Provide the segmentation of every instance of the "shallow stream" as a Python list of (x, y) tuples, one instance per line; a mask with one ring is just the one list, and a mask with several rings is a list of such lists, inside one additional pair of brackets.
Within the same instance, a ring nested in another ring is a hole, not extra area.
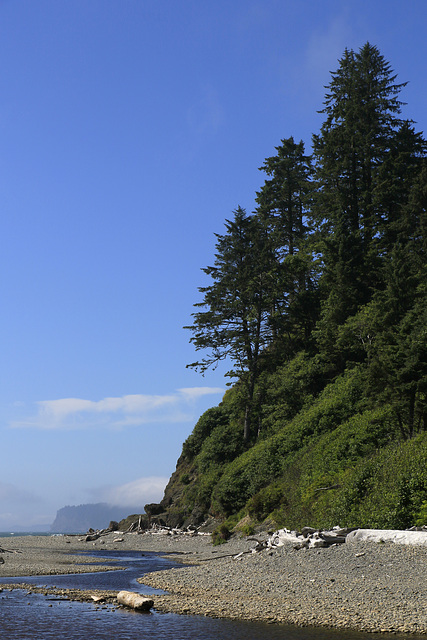
[[(156, 612), (138, 613), (130, 610), (118, 609), (106, 605), (101, 607), (88, 603), (73, 602), (19, 590), (9, 591), (5, 590), (0, 593), (0, 639), (5, 640), (110, 640), (117, 637), (121, 640), (152, 640), (157, 638), (163, 640), (361, 640), (401, 640), (407, 636), (387, 635), (376, 635), (319, 629), (293, 627), (289, 626), (215, 619), (199, 616), (183, 616)], [(66, 588), (119, 590), (123, 589), (155, 594), (157, 590), (138, 584), (136, 579), (150, 572), (178, 565), (156, 554), (124, 551), (91, 551), (90, 555), (106, 559), (114, 565), (126, 567), (122, 570), (70, 575), (1, 579), (0, 586), (18, 582)], [(410, 636), (410, 640), (419, 640), (414, 636)]]

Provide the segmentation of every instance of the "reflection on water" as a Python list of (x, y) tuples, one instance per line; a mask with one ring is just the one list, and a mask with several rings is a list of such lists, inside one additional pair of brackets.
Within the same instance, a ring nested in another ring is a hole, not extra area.
[[(297, 628), (284, 625), (272, 625), (205, 618), (201, 616), (180, 616), (173, 614), (162, 614), (154, 611), (146, 614), (106, 606), (98, 607), (92, 604), (63, 601), (19, 590), (14, 592), (4, 591), (0, 594), (0, 640), (46, 640), (62, 638), (69, 640), (110, 640), (117, 637), (121, 640), (152, 640), (157, 638), (163, 640), (187, 640), (194, 638), (198, 640), (372, 640), (375, 635), (318, 629)], [(127, 569), (100, 573), (4, 579), (0, 582), (27, 582), (62, 588), (142, 590), (148, 594), (149, 587), (141, 587), (135, 579), (151, 571), (168, 568), (177, 564), (153, 554), (143, 555), (139, 552), (101, 551), (93, 552), (89, 555), (105, 558)], [(381, 640), (400, 640), (402, 636), (391, 635), (381, 636)], [(416, 640), (413, 635), (410, 640)]]

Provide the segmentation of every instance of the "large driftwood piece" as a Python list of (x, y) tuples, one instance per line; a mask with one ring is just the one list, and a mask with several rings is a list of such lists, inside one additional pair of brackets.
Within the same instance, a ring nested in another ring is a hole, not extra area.
[(134, 592), (126, 591), (120, 591), (117, 595), (117, 601), (121, 604), (127, 607), (140, 611), (147, 611), (153, 607), (154, 601), (139, 594)]
[(388, 542), (392, 542), (397, 544), (418, 545), (427, 545), (427, 531), (401, 530), (386, 530), (364, 529), (358, 529), (348, 534), (346, 540), (347, 543), (365, 542), (375, 542), (379, 543)]

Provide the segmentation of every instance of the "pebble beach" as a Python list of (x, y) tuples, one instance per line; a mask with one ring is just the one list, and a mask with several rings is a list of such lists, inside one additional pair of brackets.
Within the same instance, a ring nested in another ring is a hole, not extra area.
[(0, 539), (0, 556), (4, 561), (0, 566), (0, 577), (17, 577), (15, 585), (0, 585), (4, 589), (22, 585), (19, 577), (109, 570), (101, 563), (86, 555), (82, 557), (79, 553), (99, 549), (114, 549), (163, 553), (182, 564), (177, 568), (147, 574), (142, 577), (140, 593), (144, 595), (144, 584), (167, 591), (167, 595), (155, 595), (154, 606), (158, 611), (268, 622), (347, 629), (369, 632), (427, 635), (427, 546), (403, 545), (390, 542), (378, 543), (339, 544), (327, 548), (295, 550), (292, 544), (253, 553), (254, 539), (234, 537), (225, 544), (213, 547), (209, 535), (123, 534), (116, 532), (87, 543), (84, 536), (26, 536)]

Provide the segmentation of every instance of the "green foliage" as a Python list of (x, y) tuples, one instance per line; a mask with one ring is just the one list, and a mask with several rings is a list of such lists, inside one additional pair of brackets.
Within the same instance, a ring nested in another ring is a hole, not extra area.
[(424, 500), (417, 515), (417, 520), (416, 518), (415, 524), (418, 526), (427, 526), (427, 499), (425, 502)]
[(245, 524), (240, 528), (240, 532), (245, 536), (250, 536), (254, 535), (255, 531), (255, 528), (253, 524)]
[(270, 435), (281, 428), (284, 424), (293, 419), (301, 410), (312, 402), (314, 397), (323, 389), (326, 383), (327, 373), (322, 363), (311, 357), (305, 352), (300, 352), (289, 362), (278, 367), (273, 375), (265, 376), (266, 379), (262, 380), (264, 387), (263, 394), (262, 420), (261, 424), (260, 437), (263, 438)]
[(204, 269), (212, 284), (199, 290), (205, 296), (194, 316), (192, 343), (207, 354), (193, 365), (203, 371), (223, 358), (230, 358), (237, 383), (227, 392), (220, 406), (205, 412), (186, 441), (170, 491), (170, 508), (183, 515), (201, 511), (225, 519), (228, 531), (246, 514), (259, 521), (270, 518), (283, 527), (330, 526), (406, 527), (426, 520), (427, 482), (427, 179), (426, 142), (408, 120), (401, 119), (399, 94), (406, 84), (399, 83), (377, 48), (368, 43), (357, 52), (346, 49), (328, 87), (323, 110), (325, 121), (313, 141), (314, 157), (305, 156), (303, 144), (285, 138), (262, 166), (267, 178), (257, 195), (257, 210), (249, 216), (239, 207), (226, 223), (226, 234), (218, 235), (214, 266)]
[(286, 487), (272, 486), (271, 485), (257, 492), (252, 498), (250, 498), (246, 506), (248, 514), (259, 521), (263, 521), (268, 515), (288, 502), (286, 496)]
[(212, 532), (212, 543), (216, 546), (225, 543), (231, 537), (231, 533), (226, 524), (224, 522)]
[(244, 448), (241, 432), (240, 425), (231, 422), (216, 427), (206, 439), (202, 449), (197, 458), (198, 469), (203, 473), (207, 472), (211, 468), (218, 467), (230, 462), (243, 452)]
[(208, 513), (210, 506), (212, 493), (222, 473), (222, 469), (218, 466), (202, 474), (197, 474), (193, 482), (184, 488), (180, 502), (185, 505), (187, 510), (190, 512), (195, 508), (200, 508), (206, 513)]
[[(348, 371), (303, 407), (291, 421), (279, 421), (272, 429), (272, 434), (261, 439), (250, 449), (239, 453), (238, 429), (231, 419), (226, 425), (219, 425), (206, 440), (194, 462), (198, 470), (195, 481), (184, 487), (182, 502), (188, 512), (197, 505), (205, 511), (227, 517), (242, 511), (260, 522), (270, 516), (279, 526), (300, 527), (308, 524), (327, 527), (337, 525), (380, 527), (402, 527), (415, 524), (423, 502), (427, 497), (427, 431), (410, 440), (403, 441), (394, 409), (387, 403), (376, 407), (366, 396), (366, 367), (360, 365)], [(295, 375), (296, 367), (276, 371), (270, 378), (272, 385), (280, 386), (279, 377), (290, 371)], [(229, 529), (238, 517), (227, 521)]]
[(271, 482), (275, 478), (281, 476), (293, 455), (296, 452), (323, 432), (332, 430), (349, 417), (361, 400), (362, 391), (358, 371), (353, 371), (340, 378), (335, 384), (328, 385), (324, 391), (314, 403), (295, 417), (293, 421), (283, 425), (279, 431), (268, 439), (260, 441), (249, 450), (245, 452), (226, 467), (213, 493), (213, 502), (215, 509), (229, 514), (245, 505), (249, 498)]
[(216, 428), (220, 425), (226, 424), (229, 418), (227, 407), (221, 406), (210, 408), (200, 417), (193, 431), (184, 443), (182, 453), (185, 458), (190, 461), (194, 459), (200, 451), (205, 441)]
[(406, 528), (415, 524), (423, 502), (427, 497), (427, 433), (411, 440), (389, 445), (379, 450), (369, 458), (360, 460), (353, 473), (349, 475), (334, 506), (333, 514), (348, 526), (362, 526), (374, 528)]

